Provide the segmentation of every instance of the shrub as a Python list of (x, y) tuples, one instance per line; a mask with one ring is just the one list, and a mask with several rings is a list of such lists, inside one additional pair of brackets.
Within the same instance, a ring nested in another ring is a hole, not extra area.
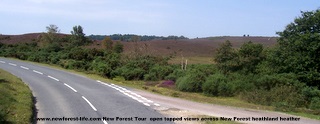
[(311, 109), (320, 111), (320, 98), (318, 97), (313, 97), (310, 104), (309, 108)]
[(230, 83), (228, 81), (227, 77), (222, 74), (218, 73), (213, 75), (212, 75), (208, 77), (206, 81), (203, 85), (202, 88), (204, 93), (208, 95), (221, 96), (233, 96), (234, 90), (234, 86)]
[(251, 91), (245, 91), (240, 93), (240, 98), (250, 103), (252, 103), (264, 105), (268, 105), (267, 102), (269, 101), (269, 97), (263, 96), (269, 93), (268, 92), (268, 91), (262, 89), (258, 90), (259, 89), (254, 89)]
[(50, 54), (43, 51), (40, 51), (36, 52), (30, 55), (27, 60), (36, 62), (40, 62), (45, 63), (49, 62), (49, 58), (48, 60)]
[(183, 77), (186, 73), (186, 71), (180, 69), (177, 69), (173, 70), (173, 72), (166, 76), (165, 79), (168, 80), (177, 81), (178, 78)]
[(57, 64), (58, 63), (60, 59), (58, 53), (51, 53), (49, 57), (48, 58), (50, 62), (50, 63), (55, 64)]
[(270, 99), (270, 104), (276, 107), (276, 109), (278, 109), (282, 111), (291, 111), (295, 108), (297, 107), (301, 107), (303, 104), (304, 99), (303, 96), (300, 91), (301, 91), (300, 88), (292, 85), (278, 85), (270, 90), (268, 94)]
[(277, 110), (284, 111), (291, 111), (297, 107), (300, 107), (304, 105), (304, 98), (302, 94), (301, 93), (301, 87), (292, 85), (278, 85), (269, 90), (263, 89), (254, 89), (253, 91), (245, 92), (242, 93), (241, 96), (243, 99), (249, 102), (259, 104), (266, 105), (271, 106), (269, 105), (275, 106)]
[(182, 91), (193, 92), (201, 92), (202, 90), (202, 84), (205, 82), (206, 76), (203, 72), (197, 70), (193, 70), (195, 71), (190, 72), (186, 75), (182, 77), (178, 78), (176, 87), (180, 90)]
[(114, 72), (113, 70), (111, 74), (112, 78), (114, 76), (121, 76), (125, 78), (127, 80), (135, 80), (142, 79), (143, 75), (145, 74), (145, 70), (144, 70), (141, 68), (131, 68), (127, 66), (122, 66), (124, 67), (117, 68)]
[(281, 74), (264, 75), (263, 75), (259, 78), (256, 80), (255, 84), (257, 88), (262, 89), (270, 90), (271, 89), (277, 85), (287, 85), (291, 84), (291, 85), (300, 83), (299, 82), (296, 78), (296, 76), (294, 74), (290, 73), (283, 73)]
[(229, 75), (227, 75), (228, 81), (228, 83), (232, 84), (234, 88), (234, 92), (237, 93), (245, 92), (247, 91), (251, 91), (256, 88), (254, 84), (254, 83), (256, 79), (258, 77), (252, 74), (245, 75), (238, 73), (229, 73)]
[(103, 76), (110, 76), (111, 72), (113, 71), (109, 64), (101, 57), (97, 57), (96, 59), (91, 62), (90, 66), (90, 70), (93, 70), (93, 72), (99, 74)]
[(155, 65), (150, 69), (148, 74), (144, 75), (144, 79), (146, 80), (150, 80), (154, 81), (159, 80), (163, 80), (165, 77), (166, 76), (173, 72), (173, 68), (169, 66), (162, 66), (158, 64)]
[(302, 94), (304, 95), (307, 106), (311, 109), (318, 110), (320, 111), (320, 90), (319, 90), (315, 87), (304, 87), (302, 90)]

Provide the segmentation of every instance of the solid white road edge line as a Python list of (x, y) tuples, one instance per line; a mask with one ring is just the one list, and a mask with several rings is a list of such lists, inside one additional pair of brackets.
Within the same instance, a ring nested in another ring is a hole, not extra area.
[(91, 107), (94, 111), (97, 111), (97, 109), (86, 99), (83, 95), (82, 97)]
[(49, 75), (48, 76), (48, 77), (54, 80), (59, 81), (58, 79)]
[(43, 73), (35, 70), (33, 70), (33, 72), (43, 75)]
[(65, 83), (63, 84), (75, 92), (77, 92), (77, 90), (76, 90), (72, 87)]
[(24, 69), (29, 70), (29, 68), (23, 66), (19, 66)]
[[(130, 91), (125, 88), (119, 86), (112, 83), (110, 84), (112, 85), (110, 85), (99, 80), (95, 80), (100, 83), (108, 86), (116, 90), (117, 90), (127, 96), (141, 103), (142, 103), (147, 106), (151, 106), (152, 105), (148, 104), (149, 103), (154, 103), (153, 105), (157, 106), (161, 106), (158, 104), (153, 102), (153, 101), (141, 96), (141, 95), (138, 94)], [(131, 93), (133, 95), (130, 95)], [(146, 101), (146, 102), (145, 102), (142, 101)], [(128, 94), (129, 92), (130, 94)], [(149, 102), (147, 103), (145, 103), (147, 102)], [(143, 100), (140, 100), (141, 99)]]
[(151, 105), (147, 103), (143, 103), (144, 105), (149, 106)]
[(16, 66), (18, 66), (16, 64), (10, 63), (9, 64), (9, 65)]

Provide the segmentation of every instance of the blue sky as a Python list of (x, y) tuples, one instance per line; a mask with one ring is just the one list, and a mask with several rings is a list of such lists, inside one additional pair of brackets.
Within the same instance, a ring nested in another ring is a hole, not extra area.
[(84, 33), (88, 35), (93, 34), (128, 34), (149, 35), (166, 36), (170, 35), (185, 36), (190, 38), (214, 36), (241, 36), (244, 34), (248, 34), (252, 36), (277, 36), (275, 32), (283, 30), (287, 24), (293, 21), (296, 17), (300, 16), (300, 11), (311, 11), (320, 8), (320, 0), (0, 0), (0, 34), (21, 34), (37, 32), (45, 32), (45, 27), (50, 24), (54, 24), (58, 26), (62, 33), (70, 33), (74, 25), (81, 25), (84, 29)]

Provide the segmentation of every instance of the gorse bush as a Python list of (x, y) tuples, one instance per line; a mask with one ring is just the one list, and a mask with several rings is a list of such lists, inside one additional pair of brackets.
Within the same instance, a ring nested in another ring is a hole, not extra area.
[(178, 78), (183, 77), (186, 73), (187, 72), (181, 69), (177, 66), (178, 67), (172, 67), (174, 68), (173, 72), (166, 76), (165, 79), (168, 80), (177, 81)]
[(239, 73), (231, 73), (227, 75), (228, 81), (228, 83), (233, 85), (234, 90), (234, 94), (238, 94), (242, 92), (253, 91), (251, 90), (256, 89), (255, 82), (257, 79), (259, 77), (253, 74), (244, 75)]
[(205, 80), (198, 80), (205, 77), (202, 76), (204, 75), (202, 75), (198, 73), (199, 74), (188, 74), (178, 79), (176, 83), (176, 87), (181, 91), (192, 92), (201, 92), (202, 90), (201, 88), (204, 81)]
[(93, 61), (90, 66), (90, 70), (91, 70), (95, 73), (105, 76), (109, 76), (113, 70), (112, 69), (104, 59), (100, 57), (98, 57), (94, 60)]
[(272, 88), (277, 86), (278, 85), (283, 85), (296, 84), (300, 82), (296, 79), (296, 78), (295, 74), (289, 73), (284, 73), (280, 74), (266, 75), (261, 75), (260, 77), (256, 79), (255, 84), (255, 86), (259, 89), (263, 89), (270, 90)]
[(202, 86), (204, 82), (205, 82), (207, 77), (217, 71), (216, 66), (212, 65), (208, 65), (204, 64), (202, 65), (198, 64), (200, 65), (192, 65), (188, 67), (190, 69), (186, 70), (178, 71), (177, 70), (173, 71), (173, 73), (166, 77), (168, 78), (172, 78), (169, 80), (175, 80), (175, 78), (177, 78), (176, 85), (177, 89), (182, 91), (193, 92), (202, 92)]
[(205, 81), (206, 80), (206, 76), (205, 73), (199, 70), (191, 70), (190, 72), (186, 72), (188, 73), (184, 76), (179, 78), (178, 79), (176, 83), (178, 89), (182, 91), (193, 92), (201, 92), (202, 90), (202, 85)]
[(233, 96), (234, 90), (235, 89), (233, 84), (229, 83), (229, 82), (226, 76), (222, 74), (218, 73), (217, 73), (208, 77), (204, 84), (203, 84), (202, 88), (204, 93), (208, 95), (219, 96)]
[(123, 66), (119, 68), (118, 68), (114, 71), (113, 71), (111, 75), (114, 76), (121, 76), (125, 78), (125, 80), (137, 80), (142, 79), (144, 75), (147, 72), (144, 69), (140, 68), (135, 68), (128, 66)]
[(144, 80), (150, 80), (154, 81), (158, 80), (162, 80), (168, 75), (173, 72), (173, 68), (172, 67), (168, 65), (166, 66), (162, 66), (158, 64), (155, 65), (150, 69), (148, 73), (144, 75)]

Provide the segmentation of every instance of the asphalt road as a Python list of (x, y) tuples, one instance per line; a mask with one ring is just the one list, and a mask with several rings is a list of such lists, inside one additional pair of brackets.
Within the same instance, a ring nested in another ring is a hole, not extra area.
[[(165, 116), (164, 116), (152, 108), (160, 105), (125, 88), (112, 84), (90, 79), (82, 76), (59, 70), (11, 59), (0, 58), (0, 68), (1, 68), (15, 75), (23, 80), (31, 89), (36, 101), (37, 117), (39, 119), (47, 119), (46, 121), (42, 120), (37, 121), (37, 123), (93, 123), (102, 124), (127, 123), (131, 124), (158, 123), (173, 123), (170, 121), (164, 121)], [(162, 118), (162, 121), (151, 121), (152, 118)]]

